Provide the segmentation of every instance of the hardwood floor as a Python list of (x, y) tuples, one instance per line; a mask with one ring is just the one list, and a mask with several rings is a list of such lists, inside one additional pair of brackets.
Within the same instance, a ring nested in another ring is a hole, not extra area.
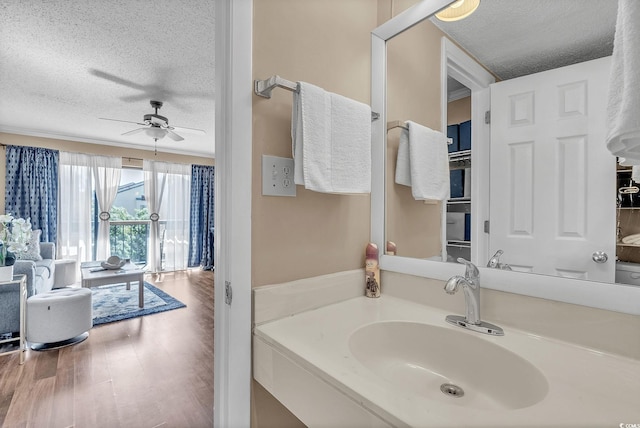
[(214, 305), (213, 272), (194, 270), (189, 272), (171, 273), (145, 279), (184, 303), (188, 307), (153, 315), (102, 325), (92, 329), (88, 339), (79, 344), (57, 350), (42, 352), (28, 350), (25, 365), (19, 366), (17, 353), (0, 356), (0, 425), (7, 428), (13, 427), (213, 427), (213, 347)]

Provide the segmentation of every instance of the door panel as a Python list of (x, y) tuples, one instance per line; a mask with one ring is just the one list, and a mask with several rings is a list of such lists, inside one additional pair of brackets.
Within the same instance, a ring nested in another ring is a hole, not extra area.
[[(515, 270), (574, 278), (613, 282), (615, 275), (615, 157), (609, 153), (604, 142), (607, 87), (611, 58), (604, 58), (493, 84), (491, 88), (491, 224), (490, 243), (491, 251), (504, 250), (503, 260)], [(610, 257), (606, 263), (598, 264), (591, 259), (594, 251), (605, 251)]]

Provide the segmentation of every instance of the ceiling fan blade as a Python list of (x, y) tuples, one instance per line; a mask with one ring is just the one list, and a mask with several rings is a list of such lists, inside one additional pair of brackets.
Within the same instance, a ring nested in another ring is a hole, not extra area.
[(133, 135), (144, 131), (148, 128), (138, 128), (131, 131), (126, 132), (120, 135), (124, 136)]
[(95, 69), (90, 69), (90, 73), (97, 77), (125, 86), (135, 89), (146, 91), (148, 89), (147, 86), (136, 83), (114, 75), (112, 74)]
[(99, 118), (97, 119), (103, 120), (116, 121), (121, 122), (134, 124), (141, 125), (146, 125), (146, 123), (141, 123), (139, 122), (122, 120), (106, 118)]
[(121, 101), (128, 102), (132, 102), (144, 100), (148, 100), (150, 98), (154, 99), (157, 98), (163, 98), (161, 97), (155, 97), (151, 96), (146, 92), (137, 95), (133, 95), (123, 96), (119, 98)]
[(200, 135), (206, 135), (205, 131), (200, 129), (190, 128), (175, 126), (171, 126), (173, 130), (177, 130), (176, 131), (188, 133)]
[(184, 139), (184, 138), (172, 131), (168, 129), (166, 129), (168, 137), (175, 141), (183, 141)]

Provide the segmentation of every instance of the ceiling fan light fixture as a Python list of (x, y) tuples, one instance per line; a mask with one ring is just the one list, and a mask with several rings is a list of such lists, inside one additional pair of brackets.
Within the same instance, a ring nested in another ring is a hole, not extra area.
[(448, 22), (457, 21), (465, 18), (472, 14), (478, 7), (480, 3), (480, 0), (458, 0), (451, 4), (450, 6), (435, 14), (436, 18), (442, 21)]
[(166, 136), (167, 132), (166, 130), (159, 127), (153, 127), (153, 126), (146, 129), (145, 132), (148, 136), (157, 140), (164, 138)]
[(206, 132), (200, 129), (169, 126), (169, 122), (167, 118), (158, 114), (158, 109), (162, 107), (163, 103), (159, 101), (151, 100), (150, 102), (156, 113), (149, 114), (145, 114), (143, 122), (136, 122), (116, 119), (100, 118), (98, 119), (130, 123), (143, 126), (142, 127), (126, 132), (120, 135), (129, 136), (144, 132), (145, 134), (153, 139), (155, 143), (166, 136), (169, 136), (174, 142), (182, 141), (185, 139), (175, 131), (181, 132), (184, 131), (202, 135), (206, 135)]

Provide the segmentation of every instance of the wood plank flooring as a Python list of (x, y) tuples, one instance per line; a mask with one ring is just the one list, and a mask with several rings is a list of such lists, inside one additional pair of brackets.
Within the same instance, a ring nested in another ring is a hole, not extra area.
[(79, 344), (57, 350), (42, 352), (28, 350), (25, 365), (19, 366), (17, 353), (0, 356), (0, 424), (3, 428), (24, 427), (128, 427), (213, 427), (213, 373), (214, 273), (209, 271), (193, 270), (156, 276), (146, 275), (145, 279), (184, 303), (188, 307), (170, 311), (99, 326), (91, 330), (88, 339)]

